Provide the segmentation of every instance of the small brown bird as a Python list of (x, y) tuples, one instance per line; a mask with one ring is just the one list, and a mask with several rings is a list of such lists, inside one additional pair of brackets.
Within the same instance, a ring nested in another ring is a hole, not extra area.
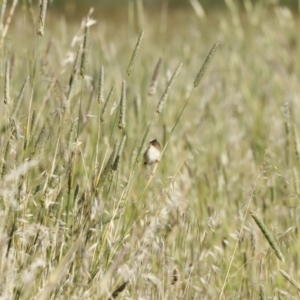
[(161, 146), (157, 139), (153, 139), (149, 144), (149, 146), (147, 149), (144, 154), (144, 164), (147, 165), (151, 165), (155, 163), (158, 163), (160, 158), (161, 152)]

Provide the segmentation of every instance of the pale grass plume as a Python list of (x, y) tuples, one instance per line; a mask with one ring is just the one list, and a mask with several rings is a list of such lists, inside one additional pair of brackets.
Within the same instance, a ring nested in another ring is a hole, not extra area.
[(201, 80), (204, 75), (209, 64), (214, 55), (216, 50), (218, 47), (220, 43), (218, 42), (216, 42), (211, 49), (205, 60), (203, 64), (194, 81), (194, 88), (196, 88), (199, 84)]
[(17, 179), (20, 176), (25, 174), (31, 169), (37, 166), (39, 161), (37, 160), (31, 160), (20, 165), (14, 170), (4, 176), (3, 181), (7, 183)]
[(89, 27), (97, 23), (97, 21), (89, 17), (87, 20), (86, 25), (88, 27)]
[(127, 68), (127, 75), (130, 76), (132, 72), (138, 55), (140, 48), (142, 40), (144, 35), (144, 31), (142, 30), (140, 34), (131, 58), (129, 64)]
[(47, 8), (48, 0), (41, 0), (40, 7), (39, 21), (39, 25), (37, 33), (38, 35), (43, 36), (44, 34), (44, 28), (45, 24), (46, 12)]
[(278, 259), (284, 262), (284, 258), (278, 244), (277, 243), (274, 238), (270, 231), (269, 231), (265, 225), (256, 215), (253, 211), (251, 211), (251, 215), (255, 222), (258, 226), (267, 240), (274, 251)]
[(87, 21), (85, 23), (86, 26), (90, 26), (96, 23), (93, 19), (92, 21), (94, 22), (90, 23), (91, 18), (91, 14), (92, 15), (94, 11), (94, 7), (91, 7), (89, 10), (87, 17)]
[(170, 80), (169, 81), (165, 91), (160, 100), (157, 106), (156, 111), (157, 113), (161, 113), (162, 110), (166, 101), (167, 101), (170, 91), (176, 79), (180, 72), (182, 67), (182, 63), (180, 63), (174, 72)]

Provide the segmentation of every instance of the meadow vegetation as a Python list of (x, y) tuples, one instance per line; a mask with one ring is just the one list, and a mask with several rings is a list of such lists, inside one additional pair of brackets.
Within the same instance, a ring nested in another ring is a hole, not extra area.
[[(195, 0), (189, 10), (169, 11), (167, 5), (155, 13), (131, 2), (115, 18), (104, 15), (95, 21), (92, 10), (82, 13), (82, 22), (67, 22), (63, 16), (39, 13), (38, 7), (1, 7), (1, 87), (2, 92), (0, 128), (0, 215), (0, 299), (298, 299), (300, 290), (299, 223), (300, 168), (299, 120), (300, 108), (299, 17), (288, 9), (267, 1), (250, 2), (245, 0), (242, 9), (235, 6), (234, 1), (226, 0), (226, 11), (204, 12)], [(143, 165), (143, 153), (152, 139), (158, 139), (164, 148), (160, 162), (152, 167)]]

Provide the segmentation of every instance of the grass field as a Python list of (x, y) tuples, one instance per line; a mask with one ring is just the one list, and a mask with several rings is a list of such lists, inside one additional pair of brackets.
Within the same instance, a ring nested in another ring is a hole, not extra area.
[[(82, 12), (83, 21), (71, 21), (47, 11), (44, 29), (37, 10), (16, 5), (14, 13), (8, 6), (1, 14), (1, 64), (2, 116), (0, 120), (0, 215), (0, 299), (299, 299), (300, 289), (299, 243), (300, 137), (300, 68), (299, 19), (289, 9), (270, 3), (245, 1), (241, 11), (231, 0), (226, 0), (227, 10), (203, 14), (194, 0), (194, 9), (168, 12), (166, 5), (156, 13), (131, 4), (116, 16), (102, 15), (94, 25), (92, 12)], [(164, 150), (159, 163), (152, 166), (143, 166), (143, 154), (152, 139), (158, 139)]]

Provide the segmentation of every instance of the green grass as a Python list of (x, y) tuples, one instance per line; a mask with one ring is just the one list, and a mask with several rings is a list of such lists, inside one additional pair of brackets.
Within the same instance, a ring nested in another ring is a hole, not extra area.
[[(0, 65), (2, 98), (2, 116), (0, 120), (0, 215), (0, 295), (5, 299), (264, 299), (275, 297), (282, 299), (296, 298), (300, 281), (299, 254), (299, 197), (300, 193), (299, 152), (300, 45), (298, 39), (299, 19), (287, 9), (258, 3), (240, 12), (227, 1), (228, 11), (207, 14), (205, 18), (199, 18), (193, 11), (151, 12), (129, 5), (129, 11), (121, 11), (122, 18), (101, 18), (91, 27), (84, 47), (86, 58), (83, 69), (81, 51), (75, 63), (76, 53), (82, 50), (84, 30), (79, 21), (69, 23), (62, 17), (46, 14), (45, 36), (36, 36), (38, 25), (31, 22), (30, 10), (17, 7), (1, 49)], [(165, 149), (159, 164), (152, 169), (144, 166), (141, 157), (149, 141), (157, 138)], [(148, 92), (153, 72), (160, 57), (162, 58), (155, 94), (149, 97)], [(102, 115), (104, 104), (113, 86), (114, 90), (106, 106), (106, 114)], [(156, 113), (157, 106), (163, 96), (164, 104), (160, 114)], [(220, 43), (213, 56), (208, 56), (216, 41)], [(99, 96), (99, 82), (103, 82), (103, 95)], [(23, 95), (20, 90), (29, 75)], [(104, 78), (99, 81), (101, 65)], [(38, 21), (38, 13), (34, 11), (34, 18)], [(75, 36), (81, 37), (72, 45)], [(202, 64), (210, 57), (209, 65)], [(143, 38), (137, 41), (143, 29)], [(124, 88), (121, 103), (122, 84)]]

